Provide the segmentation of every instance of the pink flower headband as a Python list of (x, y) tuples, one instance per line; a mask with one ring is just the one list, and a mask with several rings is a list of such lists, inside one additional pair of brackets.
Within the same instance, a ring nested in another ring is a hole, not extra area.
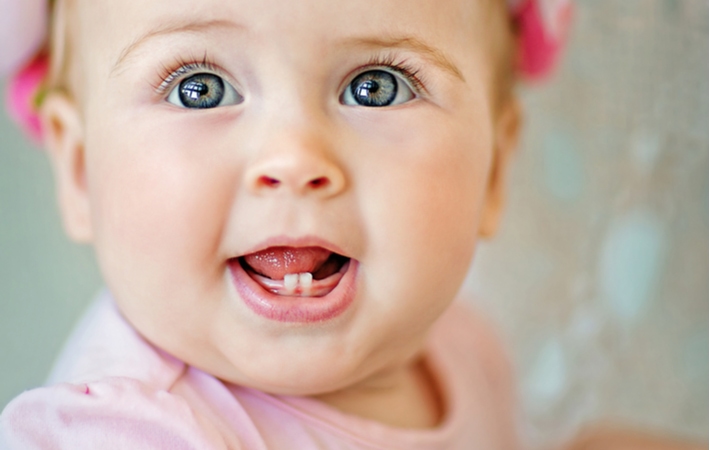
[[(46, 40), (48, 16), (48, 0), (0, 0), (0, 77), (11, 74), (7, 89), (7, 108), (10, 115), (27, 135), (37, 142), (41, 141), (42, 133), (41, 126), (37, 111), (41, 95), (41, 87), (49, 68), (47, 55), (42, 50)], [(512, 20), (519, 33), (519, 52), (518, 71), (525, 80), (542, 80), (553, 71), (564, 43), (571, 17), (571, 0), (507, 0)]]

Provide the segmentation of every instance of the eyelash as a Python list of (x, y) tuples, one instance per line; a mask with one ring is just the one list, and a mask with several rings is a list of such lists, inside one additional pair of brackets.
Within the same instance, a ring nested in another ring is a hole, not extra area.
[(368, 63), (357, 70), (355, 76), (360, 74), (369, 70), (374, 70), (379, 67), (383, 67), (395, 71), (406, 79), (417, 92), (427, 92), (425, 79), (420, 75), (420, 70), (411, 64), (405, 59), (398, 59), (393, 55), (389, 54), (387, 55), (380, 55), (372, 57)]
[[(218, 74), (222, 73), (220, 69), (205, 53), (201, 61), (177, 58), (173, 64), (169, 66), (163, 65), (158, 75), (159, 84), (152, 85), (158, 95), (163, 96), (168, 93), (177, 81), (192, 73), (207, 71)], [(420, 70), (412, 65), (405, 59), (397, 60), (394, 55), (379, 55), (371, 58), (365, 65), (358, 68), (357, 73), (358, 74), (381, 67), (387, 68), (398, 73), (411, 83), (413, 88), (420, 92), (427, 92), (424, 81), (420, 74)]]
[(212, 72), (219, 75), (223, 71), (205, 54), (200, 62), (194, 59), (190, 60), (179, 58), (170, 66), (163, 65), (158, 74), (159, 83), (153, 86), (156, 93), (162, 96), (168, 93), (176, 83), (187, 75), (200, 72)]

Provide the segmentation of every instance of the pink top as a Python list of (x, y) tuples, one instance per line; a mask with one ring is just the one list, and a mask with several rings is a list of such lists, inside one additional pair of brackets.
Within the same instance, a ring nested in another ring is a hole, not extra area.
[(435, 325), (426, 348), (426, 360), (445, 398), (445, 418), (438, 427), (430, 429), (402, 429), (346, 414), (311, 398), (272, 395), (224, 382), (176, 359), (148, 343), (123, 319), (109, 295), (104, 293), (97, 300), (70, 339), (51, 377), (52, 386), (27, 391), (9, 403), (0, 417), (4, 439), (8, 448), (27, 449), (254, 449), (467, 449), (512, 449), (518, 447), (514, 419), (512, 379), (503, 352), (490, 329), (461, 305), (454, 305)]

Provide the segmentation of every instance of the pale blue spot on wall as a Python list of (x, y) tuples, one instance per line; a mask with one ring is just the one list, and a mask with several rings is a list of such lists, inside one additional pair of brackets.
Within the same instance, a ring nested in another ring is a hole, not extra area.
[(545, 138), (544, 149), (544, 170), (545, 184), (548, 190), (557, 198), (568, 201), (578, 198), (582, 191), (584, 175), (584, 165), (573, 138), (564, 132), (549, 133)]
[(632, 320), (639, 316), (653, 296), (661, 273), (664, 238), (661, 224), (658, 218), (649, 212), (637, 211), (622, 217), (613, 223), (603, 245), (600, 264), (600, 284), (604, 297), (613, 313), (622, 320)]
[(560, 343), (557, 339), (551, 338), (543, 344), (525, 381), (526, 387), (526, 392), (531, 396), (532, 406), (536, 405), (540, 407), (544, 410), (549, 408), (551, 402), (558, 400), (563, 395), (567, 382), (567, 369), (563, 349)]

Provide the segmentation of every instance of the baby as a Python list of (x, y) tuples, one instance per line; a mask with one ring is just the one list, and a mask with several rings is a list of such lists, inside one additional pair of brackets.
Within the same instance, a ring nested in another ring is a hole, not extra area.
[(520, 131), (521, 111), (513, 89), (521, 69), (532, 77), (545, 72), (558, 45), (543, 30), (569, 9), (541, 17), (537, 2), (496, 0), (224, 1), (56, 0), (52, 6), (48, 74), (40, 57), (32, 67), (46, 80), (41, 99), (41, 135), (53, 164), (63, 222), (73, 240), (92, 243), (107, 287), (76, 330), (54, 370), (51, 386), (26, 392), (9, 404), (2, 414), (3, 435), (9, 448), (337, 449), (517, 449), (512, 380), (504, 353), (484, 321), (453, 302), (471, 261), (478, 238), (494, 234), (503, 205), (506, 171)]

